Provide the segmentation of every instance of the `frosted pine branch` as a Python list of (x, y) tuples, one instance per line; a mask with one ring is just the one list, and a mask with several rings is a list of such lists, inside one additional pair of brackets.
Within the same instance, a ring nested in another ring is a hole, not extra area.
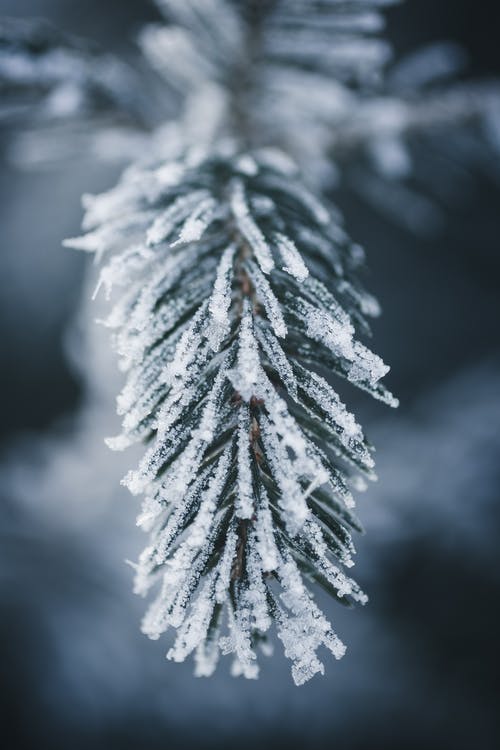
[(323, 644), (339, 659), (345, 650), (329, 622), (313, 602), (309, 582), (317, 582), (341, 602), (366, 602), (366, 596), (342, 570), (353, 566), (351, 530), (360, 527), (352, 512), (355, 477), (374, 478), (372, 453), (360, 427), (321, 372), (331, 371), (389, 404), (397, 403), (379, 382), (389, 368), (357, 339), (357, 330), (367, 331), (366, 314), (377, 314), (377, 307), (355, 278), (360, 252), (345, 233), (337, 216), (300, 184), (297, 174), (282, 167), (290, 162), (270, 150), (235, 155), (223, 150), (204, 157), (128, 170), (116, 188), (106, 194), (85, 197), (87, 234), (67, 244), (96, 252), (105, 259), (99, 283), (111, 294), (114, 286), (123, 290), (107, 319), (127, 380), (117, 404), (123, 419), (123, 433), (108, 442), (116, 449), (144, 440), (148, 447), (140, 465), (123, 479), (133, 494), (145, 494), (139, 524), (152, 536), (136, 567), (136, 591), (158, 590), (142, 625), (145, 633), (155, 639), (172, 626), (178, 634), (167, 656), (179, 662), (195, 651), (197, 674), (211, 674), (221, 653), (233, 655), (233, 674), (257, 677), (256, 652), (274, 621), (298, 685), (324, 669), (315, 652)]
[[(117, 401), (123, 431), (106, 442), (117, 451), (142, 442), (146, 449), (139, 466), (123, 479), (132, 493), (143, 497), (138, 523), (151, 537), (136, 566), (135, 592), (155, 594), (142, 628), (153, 639), (173, 629), (176, 633), (167, 658), (180, 662), (194, 653), (196, 675), (212, 675), (221, 654), (233, 655), (233, 675), (258, 676), (257, 651), (269, 652), (268, 633), (275, 628), (299, 685), (325, 669), (317, 653), (323, 645), (338, 659), (346, 649), (313, 599), (316, 583), (341, 603), (364, 603), (367, 597), (345, 571), (353, 566), (352, 530), (361, 530), (353, 511), (353, 492), (375, 476), (372, 452), (360, 426), (334, 390), (338, 377), (393, 407), (397, 402), (380, 382), (389, 368), (360, 340), (371, 333), (367, 319), (379, 314), (378, 304), (357, 279), (364, 252), (350, 239), (335, 208), (318, 197), (341, 179), (364, 198), (414, 228), (431, 227), (436, 215), (430, 200), (400, 180), (411, 174), (414, 142), (440, 137), (440, 153), (473, 165), (483, 146), (452, 136), (451, 124), (484, 129), (491, 148), (500, 148), (500, 99), (497, 83), (441, 85), (462, 63), (456, 48), (443, 44), (407, 59), (384, 75), (392, 50), (382, 37), (384, 8), (398, 0), (155, 0), (163, 20), (144, 29), (138, 42), (153, 71), (139, 79), (126, 65), (42, 24), (11, 21), (0, 24), (0, 116), (5, 123), (29, 122), (30, 130), (18, 132), (9, 153), (19, 165), (58, 163), (77, 153), (132, 163), (115, 188), (99, 196), (84, 195), (84, 235), (65, 244), (94, 254), (101, 269), (96, 291), (114, 299), (107, 320), (126, 381)], [(429, 194), (433, 174), (421, 176)]]

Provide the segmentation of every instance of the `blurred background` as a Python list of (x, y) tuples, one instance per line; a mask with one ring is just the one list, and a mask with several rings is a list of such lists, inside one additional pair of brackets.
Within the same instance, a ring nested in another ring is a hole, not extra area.
[[(379, 482), (359, 499), (358, 510), (368, 534), (358, 540), (357, 578), (370, 595), (368, 608), (347, 611), (318, 596), (349, 651), (341, 662), (326, 661), (327, 675), (296, 689), (280, 650), (263, 664), (258, 683), (232, 679), (225, 663), (209, 681), (192, 678), (192, 665), (166, 662), (167, 638), (151, 643), (138, 630), (145, 604), (131, 593), (132, 573), (123, 559), (135, 559), (145, 540), (135, 525), (137, 502), (118, 483), (135, 456), (110, 454), (102, 439), (118, 430), (113, 405), (119, 382), (104, 330), (87, 322), (100, 314), (99, 303), (87, 303), (93, 276), (87, 257), (61, 247), (62, 238), (78, 234), (81, 216), (80, 195), (111, 187), (121, 169), (76, 156), (69, 166), (18, 172), (3, 157), (0, 166), (0, 295), (1, 377), (0, 640), (2, 735), (7, 750), (43, 747), (109, 749), (284, 747), (288, 748), (491, 749), (500, 746), (499, 687), (500, 506), (500, 351), (498, 333), (500, 185), (492, 170), (457, 166), (460, 179), (432, 152), (443, 191), (446, 222), (433, 236), (414, 236), (383, 217), (342, 188), (333, 197), (343, 209), (350, 234), (367, 249), (367, 284), (382, 302), (384, 314), (375, 325), (374, 347), (392, 367), (387, 383), (402, 401), (399, 411), (390, 413), (351, 390), (349, 400), (376, 446)], [(500, 77), (500, 58), (494, 1), (452, 0), (409, 0), (387, 12), (389, 36), (399, 55), (436, 40), (451, 39), (465, 47), (472, 77)], [(142, 24), (158, 17), (148, 0), (0, 0), (0, 16), (44, 17), (66, 31), (94, 39), (107, 50), (134, 55), (133, 40)]]

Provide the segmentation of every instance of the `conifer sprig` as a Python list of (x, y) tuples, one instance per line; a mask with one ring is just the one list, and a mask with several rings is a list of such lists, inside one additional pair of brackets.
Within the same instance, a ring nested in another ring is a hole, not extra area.
[(154, 639), (170, 627), (177, 628), (177, 637), (167, 656), (179, 662), (195, 650), (198, 674), (211, 674), (221, 651), (234, 654), (233, 673), (257, 676), (256, 647), (262, 644), (274, 620), (298, 685), (323, 669), (315, 650), (325, 644), (338, 659), (345, 650), (307, 588), (307, 581), (317, 582), (341, 602), (366, 602), (366, 596), (343, 569), (353, 566), (351, 529), (360, 527), (352, 512), (355, 477), (374, 478), (372, 453), (359, 425), (340, 400), (327, 377), (336, 374), (391, 405), (397, 403), (379, 382), (388, 369), (357, 337), (368, 330), (366, 316), (377, 314), (378, 306), (355, 278), (361, 250), (349, 240), (338, 217), (302, 185), (290, 161), (272, 150), (240, 154), (226, 148), (209, 155), (189, 154), (180, 162), (129, 170), (112, 192), (85, 198), (87, 234), (67, 244), (102, 254), (114, 251), (102, 268), (99, 284), (111, 293), (113, 285), (125, 288), (105, 322), (114, 330), (115, 344), (128, 379), (117, 403), (124, 418), (122, 434), (108, 442), (118, 450), (140, 440), (148, 445), (140, 466), (123, 480), (132, 492), (146, 496), (138, 523), (152, 535), (136, 567), (136, 590), (142, 594), (157, 586), (158, 593), (144, 620), (143, 631)]

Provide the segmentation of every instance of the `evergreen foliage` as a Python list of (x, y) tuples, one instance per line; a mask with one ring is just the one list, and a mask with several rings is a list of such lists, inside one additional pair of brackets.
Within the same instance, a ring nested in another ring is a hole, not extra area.
[[(209, 674), (215, 668), (219, 644), (224, 653), (235, 653), (234, 674), (257, 675), (254, 649), (274, 620), (299, 684), (323, 668), (314, 651), (323, 643), (339, 658), (344, 648), (315, 604), (304, 581), (317, 581), (341, 602), (366, 602), (366, 597), (342, 569), (353, 565), (351, 530), (360, 527), (352, 512), (352, 487), (359, 475), (373, 479), (373, 458), (361, 429), (324, 376), (335, 374), (394, 406), (396, 402), (379, 382), (389, 368), (357, 339), (357, 331), (368, 333), (366, 316), (378, 314), (377, 304), (355, 278), (361, 250), (348, 239), (337, 214), (330, 211), (302, 185), (292, 164), (270, 149), (241, 154), (225, 150), (205, 156), (188, 155), (183, 161), (129, 169), (114, 190), (85, 200), (87, 234), (67, 244), (98, 253), (115, 251), (103, 266), (99, 282), (110, 294), (113, 284), (124, 289), (105, 323), (115, 331), (115, 344), (128, 379), (117, 403), (123, 418), (123, 433), (107, 442), (116, 450), (144, 440), (148, 447), (139, 467), (123, 480), (132, 492), (146, 496), (138, 523), (152, 535), (136, 569), (136, 591), (144, 593), (157, 584), (160, 590), (144, 621), (142, 630), (154, 639), (171, 625), (179, 630), (169, 657), (179, 661), (196, 649), (197, 674)], [(219, 630), (225, 616), (230, 635), (219, 639)]]
[[(295, 137), (318, 112), (303, 107), (304, 92), (316, 90), (322, 100), (331, 85), (361, 85), (386, 60), (387, 47), (370, 34), (381, 26), (375, 2), (209, 3), (160, 2), (171, 24), (145, 29), (141, 43), (152, 62), (172, 87), (191, 102), (199, 96), (205, 105), (218, 104), (217, 125), (203, 143), (187, 144), (181, 158), (129, 167), (116, 189), (85, 199), (85, 235), (66, 244), (111, 257), (103, 265), (99, 283), (110, 293), (114, 285), (124, 288), (106, 323), (115, 331), (115, 344), (128, 379), (117, 403), (123, 418), (123, 433), (107, 442), (117, 450), (141, 440), (148, 446), (138, 469), (123, 480), (133, 493), (145, 495), (138, 523), (152, 536), (136, 567), (136, 591), (143, 594), (155, 586), (158, 592), (143, 621), (143, 632), (155, 639), (171, 626), (178, 632), (167, 657), (180, 662), (195, 651), (196, 674), (211, 675), (221, 653), (234, 655), (232, 673), (257, 677), (256, 651), (274, 622), (298, 685), (324, 669), (315, 651), (323, 644), (339, 659), (345, 649), (307, 587), (316, 581), (341, 602), (366, 602), (366, 596), (343, 569), (353, 566), (351, 530), (360, 526), (351, 511), (356, 477), (374, 478), (372, 451), (353, 415), (344, 406), (328, 379), (335, 374), (392, 405), (397, 403), (379, 382), (389, 368), (357, 338), (369, 332), (366, 317), (379, 313), (375, 300), (362, 288), (355, 274), (364, 254), (346, 235), (339, 215), (305, 186), (316, 181), (315, 169), (301, 179), (293, 157), (308, 162)], [(318, 138), (311, 167), (324, 157)]]
[[(138, 442), (146, 444), (143, 460), (123, 480), (132, 493), (144, 496), (138, 523), (151, 537), (135, 568), (137, 593), (157, 592), (143, 622), (143, 632), (155, 639), (172, 626), (177, 632), (167, 657), (180, 662), (194, 651), (197, 675), (212, 675), (221, 654), (233, 654), (232, 674), (253, 678), (258, 674), (256, 650), (268, 651), (267, 634), (274, 624), (298, 685), (324, 669), (316, 650), (324, 645), (339, 659), (346, 650), (314, 599), (312, 584), (320, 585), (342, 604), (366, 603), (366, 596), (346, 572), (353, 564), (352, 530), (360, 530), (351, 493), (375, 477), (372, 450), (356, 420), (336, 394), (335, 379), (341, 378), (393, 407), (398, 403), (380, 382), (389, 369), (360, 339), (370, 334), (368, 319), (380, 313), (376, 300), (362, 287), (357, 274), (365, 255), (345, 231), (338, 211), (324, 195), (346, 153), (358, 148), (370, 156), (375, 172), (399, 178), (407, 168), (406, 135), (425, 121), (422, 105), (405, 94), (407, 82), (422, 77), (422, 64), (408, 65), (388, 84), (382, 74), (391, 52), (378, 33), (383, 27), (381, 9), (392, 0), (156, 0), (166, 22), (145, 28), (140, 39), (142, 50), (164, 82), (164, 97), (179, 114), (177, 121), (155, 128), (152, 104), (102, 59), (49, 35), (36, 45), (27, 33), (8, 33), (0, 52), (0, 81), (17, 91), (37, 87), (61, 103), (86, 101), (86, 112), (111, 105), (136, 129), (148, 124), (152, 133), (138, 142), (125, 139), (125, 150), (140, 155), (110, 192), (84, 196), (84, 235), (65, 244), (94, 253), (101, 266), (98, 287), (115, 300), (107, 320), (126, 380), (117, 402), (124, 429), (107, 443), (118, 451)], [(62, 68), (47, 51), (47, 38), (64, 47), (63, 60), (71, 60), (73, 100), (59, 77)], [(461, 112), (462, 89), (446, 109), (436, 103), (424, 110), (430, 123)], [(483, 112), (493, 101), (490, 89), (474, 109)]]

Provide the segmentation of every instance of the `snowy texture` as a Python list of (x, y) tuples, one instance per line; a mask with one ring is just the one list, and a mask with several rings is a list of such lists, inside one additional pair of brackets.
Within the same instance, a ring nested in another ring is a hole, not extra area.
[(445, 128), (451, 120), (482, 122), (492, 144), (498, 146), (498, 92), (496, 84), (439, 86), (459, 69), (462, 60), (453, 46), (436, 46), (397, 65), (384, 77), (391, 50), (378, 34), (383, 28), (381, 9), (393, 0), (245, 3), (222, 0), (157, 0), (166, 22), (145, 28), (140, 39), (144, 53), (164, 81), (165, 108), (182, 113), (178, 120), (158, 127), (158, 107), (145, 105), (126, 69), (53, 33), (5, 26), (0, 53), (0, 75), (9, 92), (41, 90), (46, 120), (125, 113), (129, 130), (122, 140), (123, 155), (136, 159), (113, 190), (85, 198), (84, 235), (65, 244), (94, 254), (101, 265), (96, 295), (102, 290), (114, 303), (106, 319), (126, 382), (116, 401), (123, 431), (107, 442), (115, 450), (146, 442), (144, 458), (122, 481), (133, 494), (144, 496), (137, 524), (152, 536), (136, 566), (135, 590), (143, 595), (156, 588), (157, 596), (144, 618), (143, 632), (155, 639), (172, 626), (178, 633), (167, 657), (177, 662), (194, 653), (197, 675), (211, 675), (221, 654), (231, 654), (233, 675), (258, 676), (257, 656), (274, 622), (298, 685), (324, 669), (315, 651), (324, 644), (338, 659), (345, 650), (306, 585), (315, 581), (339, 601), (365, 603), (366, 596), (344, 570), (353, 566), (354, 490), (375, 477), (372, 450), (358, 423), (335, 392), (334, 377), (340, 377), (392, 407), (398, 402), (381, 383), (389, 368), (359, 338), (371, 332), (366, 318), (379, 315), (378, 303), (360, 284), (356, 273), (365, 255), (344, 230), (339, 212), (324, 199), (322, 191), (341, 172), (352, 190), (405, 220), (405, 200), (429, 215), (434, 209), (399, 188), (413, 170), (412, 138), (428, 129)]
[[(357, 339), (357, 327), (364, 331), (364, 314), (378, 312), (351, 272), (358, 252), (341, 226), (338, 214), (319, 201), (296, 177), (289, 181), (290, 161), (271, 150), (240, 152), (224, 144), (205, 156), (188, 151), (183, 159), (130, 168), (111, 192), (85, 198), (87, 234), (66, 243), (104, 257), (99, 284), (115, 302), (107, 319), (127, 380), (117, 401), (123, 419), (122, 434), (107, 441), (116, 450), (146, 440), (148, 448), (138, 468), (123, 479), (132, 493), (145, 495), (138, 524), (152, 535), (136, 566), (136, 592), (158, 591), (143, 621), (143, 632), (155, 639), (172, 626), (178, 634), (167, 658), (180, 662), (194, 652), (197, 675), (210, 675), (221, 653), (233, 655), (232, 674), (254, 679), (258, 674), (257, 652), (274, 621), (298, 685), (325, 669), (315, 652), (323, 644), (339, 659), (345, 649), (314, 602), (305, 581), (315, 580), (340, 601), (366, 602), (366, 597), (341, 568), (352, 566), (353, 546), (349, 529), (357, 524), (348, 508), (354, 503), (349, 488), (359, 474), (373, 478), (373, 459), (360, 427), (316, 367), (327, 368), (392, 405), (395, 401), (379, 382), (388, 368)], [(328, 254), (335, 258), (335, 275), (323, 273)]]
[[(211, 675), (221, 654), (231, 654), (233, 675), (258, 676), (257, 654), (274, 622), (298, 685), (325, 669), (315, 652), (324, 645), (339, 659), (345, 651), (306, 583), (315, 581), (339, 601), (364, 603), (367, 597), (343, 570), (353, 566), (354, 490), (375, 477), (372, 450), (357, 421), (334, 391), (337, 376), (393, 407), (398, 403), (380, 382), (389, 369), (359, 338), (371, 332), (366, 318), (380, 314), (378, 304), (357, 279), (364, 252), (349, 237), (335, 208), (324, 200), (322, 190), (341, 174), (351, 189), (404, 222), (410, 202), (414, 224), (432, 225), (433, 203), (415, 199), (415, 188), (400, 188), (413, 169), (412, 138), (428, 129), (446, 128), (450, 120), (481, 122), (493, 147), (499, 147), (499, 96), (496, 84), (440, 86), (459, 70), (463, 59), (452, 45), (436, 46), (393, 66), (385, 77), (391, 49), (379, 35), (384, 26), (382, 10), (394, 0), (277, 0), (269, 3), (220, 0), (156, 0), (165, 22), (149, 26), (140, 35), (140, 47), (162, 81), (161, 96), (144, 96), (134, 74), (119, 62), (43, 25), (8, 22), (0, 28), (0, 84), (6, 95), (1, 114), (8, 122), (32, 111), (34, 125), (59, 123), (38, 154), (57, 157), (65, 142), (60, 127), (94, 125), (87, 147), (94, 153), (112, 152), (110, 157), (133, 161), (114, 188), (98, 196), (85, 195), (84, 235), (64, 244), (94, 254), (101, 268), (94, 296), (103, 293), (113, 304), (106, 318), (126, 381), (116, 403), (123, 431), (106, 442), (117, 451), (142, 442), (147, 446), (139, 465), (122, 480), (133, 494), (144, 496), (137, 524), (152, 536), (136, 565), (135, 591), (143, 595), (156, 588), (156, 597), (143, 620), (143, 632), (156, 639), (171, 627), (178, 631), (167, 658), (180, 662), (194, 653), (196, 675)], [(163, 122), (166, 113), (176, 112), (177, 121)], [(19, 148), (29, 161), (30, 147)]]
[[(376, 300), (364, 290), (356, 275), (365, 255), (344, 230), (339, 213), (321, 197), (341, 175), (352, 190), (402, 221), (429, 227), (437, 215), (434, 206), (400, 183), (413, 173), (412, 135), (448, 128), (450, 121), (481, 123), (494, 149), (500, 142), (500, 98), (496, 84), (439, 86), (460, 68), (461, 56), (453, 46), (442, 44), (401, 62), (384, 75), (391, 49), (379, 35), (384, 26), (382, 9), (395, 0), (284, 0), (239, 2), (226, 0), (156, 0), (166, 22), (149, 26), (139, 35), (142, 50), (163, 83), (151, 75), (147, 97), (127, 67), (44, 26), (11, 22), (0, 28), (0, 84), (7, 93), (1, 112), (6, 121), (33, 111), (34, 126), (58, 122), (47, 141), (20, 137), (17, 150), (25, 162), (51, 160), (66, 152), (64, 132), (97, 155), (133, 161), (115, 188), (97, 196), (84, 196), (84, 235), (65, 244), (94, 254), (101, 267), (95, 296), (102, 290), (114, 303), (106, 319), (126, 382), (116, 401), (123, 431), (106, 442), (116, 451), (143, 442), (148, 447), (136, 470), (128, 472), (122, 483), (144, 500), (137, 524), (152, 535), (136, 566), (136, 592), (158, 591), (143, 621), (143, 632), (155, 639), (172, 626), (178, 632), (167, 658), (180, 662), (193, 652), (197, 675), (211, 675), (221, 654), (233, 654), (232, 674), (257, 677), (257, 654), (274, 622), (298, 685), (325, 669), (315, 652), (324, 645), (339, 659), (345, 650), (305, 584), (315, 581), (341, 602), (366, 602), (366, 596), (342, 570), (353, 566), (350, 529), (357, 529), (352, 490), (375, 478), (372, 451), (359, 425), (333, 389), (336, 375), (393, 407), (398, 403), (380, 382), (389, 369), (359, 338), (371, 332), (366, 318), (380, 314)], [(455, 141), (446, 135), (450, 158)]]

